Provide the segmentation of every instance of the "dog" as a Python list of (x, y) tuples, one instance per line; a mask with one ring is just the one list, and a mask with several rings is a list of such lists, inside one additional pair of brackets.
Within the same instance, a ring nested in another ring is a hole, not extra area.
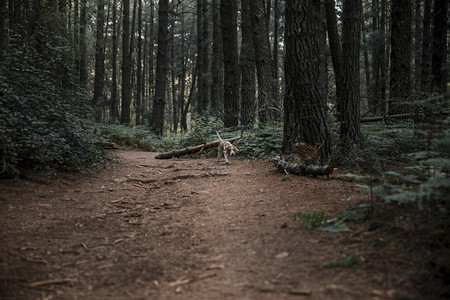
[(218, 150), (218, 159), (216, 160), (220, 161), (220, 158), (223, 153), (225, 160), (227, 164), (230, 164), (229, 158), (237, 152), (240, 150), (230, 142), (228, 141), (222, 140), (218, 132), (216, 132), (220, 141), (219, 143)]

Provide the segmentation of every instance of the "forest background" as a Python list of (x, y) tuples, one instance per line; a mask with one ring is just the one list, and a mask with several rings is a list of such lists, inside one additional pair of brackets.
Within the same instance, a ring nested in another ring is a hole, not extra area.
[(450, 95), (448, 91), (449, 52), (448, 0), (330, 0), (318, 1), (216, 0), (178, 1), (160, 0), (0, 0), (0, 178), (23, 176), (36, 169), (50, 176), (57, 176), (57, 171), (91, 171), (111, 158), (106, 148), (142, 149), (159, 152), (203, 144), (217, 138), (216, 130), (224, 137), (245, 135), (239, 147), (242, 156), (257, 159), (295, 152), (296, 144), (305, 143), (316, 153), (314, 163), (338, 167), (338, 176), (357, 182), (374, 198), (411, 209), (433, 228), (425, 242), (430, 249), (439, 249), (444, 259), (431, 266), (445, 296), (449, 294), (450, 204)]
[(120, 146), (158, 151), (201, 144), (211, 140), (217, 131), (228, 133), (256, 132), (256, 138), (246, 139), (243, 154), (254, 159), (281, 153), (292, 153), (294, 143), (303, 142), (314, 148), (323, 163), (334, 166), (364, 166), (383, 174), (383, 166), (400, 162), (412, 168), (402, 171), (421, 179), (415, 184), (427, 182), (430, 172), (446, 179), (438, 186), (448, 192), (449, 107), (448, 80), (448, 3), (444, 0), (407, 1), (403, 0), (289, 1), (227, 1), (211, 0), (183, 1), (49, 0), (1, 0), (0, 7), (0, 115), (2, 177), (16, 176), (33, 167), (52, 173), (56, 170), (88, 170), (109, 158), (104, 148), (116, 143)]

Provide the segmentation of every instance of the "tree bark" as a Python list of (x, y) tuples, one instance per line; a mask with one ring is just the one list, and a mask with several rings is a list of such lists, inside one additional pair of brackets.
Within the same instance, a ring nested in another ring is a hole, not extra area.
[(342, 50), (337, 24), (337, 17), (335, 7), (335, 0), (326, 0), (325, 5), (326, 19), (328, 36), (335, 80), (336, 92), (336, 106), (337, 111), (336, 116), (338, 122), (342, 122), (342, 116), (346, 112), (342, 111), (343, 106), (342, 106), (343, 82), (342, 57)]
[(142, 125), (143, 123), (142, 119), (143, 115), (143, 91), (142, 86), (143, 78), (142, 80), (143, 75), (142, 70), (142, 0), (138, 0), (137, 26), (137, 56), (136, 79), (136, 92), (135, 99), (136, 121), (136, 125)]
[(256, 105), (256, 95), (255, 97), (256, 89), (255, 64), (255, 57), (253, 39), (253, 29), (251, 19), (250, 2), (253, 0), (242, 0), (241, 3), (242, 8), (241, 25), (242, 38), (241, 47), (240, 63), (241, 73), (241, 123), (242, 125), (254, 123), (254, 117)]
[(421, 68), (421, 75), (420, 90), (427, 93), (431, 92), (431, 57), (431, 6), (432, 0), (425, 0), (424, 5), (423, 27), (422, 42)]
[(219, 0), (213, 0), (212, 5), (213, 14), (212, 51), (212, 67), (211, 65), (212, 73), (211, 102), (211, 112), (213, 116), (217, 117), (221, 114), (223, 106), (223, 48), (222, 37), (220, 19), (220, 5)]
[(323, 32), (319, 27), (322, 22), (321, 5), (320, 1), (307, 0), (303, 1), (286, 1), (286, 16), (285, 43), (286, 47), (285, 68), (286, 91), (284, 101), (284, 116), (283, 153), (290, 153), (291, 145), (297, 142), (304, 142), (315, 147), (320, 146), (320, 155), (325, 161), (329, 158), (331, 150), (331, 139), (328, 125), (323, 108), (320, 89), (320, 63), (319, 35)]
[(158, 135), (162, 135), (164, 127), (164, 117), (165, 97), (166, 87), (167, 65), (168, 35), (168, 17), (169, 5), (168, 0), (159, 0), (159, 11), (158, 16), (159, 20), (158, 29), (158, 47), (157, 54), (156, 77), (155, 95), (153, 104), (152, 119), (153, 123), (152, 130)]
[[(433, 25), (432, 64), (432, 92), (445, 93), (447, 90), (447, 74), (448, 72), (447, 53), (448, 11), (448, 0), (435, 0), (434, 11)], [(446, 62), (447, 66), (445, 66)]]
[(258, 88), (259, 121), (263, 123), (273, 119), (273, 110), (268, 108), (278, 108), (276, 100), (275, 79), (274, 81), (273, 66), (271, 52), (267, 22), (265, 15), (264, 4), (264, 0), (252, 0), (250, 3), (250, 7), (252, 15), (253, 37), (254, 41), (256, 68), (257, 72)]
[(129, 125), (131, 120), (131, 114), (130, 110), (131, 102), (131, 70), (130, 47), (130, 0), (123, 0), (123, 24), (122, 47), (122, 95), (121, 118), (120, 123), (125, 125)]
[(87, 14), (86, 10), (87, 0), (81, 0), (80, 17), (80, 25), (79, 29), (80, 43), (79, 47), (80, 51), (79, 72), (79, 82), (81, 87), (86, 88), (87, 82), (87, 45), (86, 34), (87, 18)]
[(343, 83), (345, 92), (342, 96), (343, 111), (344, 113), (341, 125), (341, 143), (344, 149), (348, 149), (352, 144), (359, 143), (360, 139), (360, 72), (359, 68), (360, 48), (362, 13), (362, 0), (344, 0), (343, 13)]
[(412, 44), (412, 32), (411, 25), (412, 19), (411, 0), (393, 0), (391, 10), (392, 27), (391, 34), (391, 56), (390, 89), (390, 98), (389, 109), (392, 114), (397, 114), (403, 112), (398, 106), (399, 103), (406, 101), (411, 94), (411, 66)]
[(111, 58), (112, 64), (112, 78), (110, 110), (110, 118), (113, 123), (118, 122), (120, 117), (119, 114), (118, 102), (117, 71), (117, 66), (118, 36), (118, 32), (120, 32), (120, 23), (117, 19), (117, 0), (114, 0), (112, 10), (113, 10), (112, 23), (113, 28), (112, 39), (112, 60)]
[(201, 98), (202, 102), (201, 103), (203, 112), (207, 112), (209, 103), (210, 85), (210, 50), (209, 43), (210, 45), (209, 38), (209, 20), (210, 18), (208, 14), (208, 10), (209, 4), (207, 0), (203, 0), (202, 13), (202, 30), (201, 34), (202, 38), (202, 54), (201, 52), (202, 65), (201, 63), (202, 69), (201, 76), (203, 77), (200, 93), (202, 94)]
[(237, 33), (237, 0), (221, 0), (221, 17), (222, 29), (223, 45), (227, 46), (223, 48), (224, 70), (224, 126), (227, 128), (237, 126), (239, 121), (239, 77), (238, 56)]
[(94, 91), (92, 103), (94, 110), (94, 117), (96, 122), (101, 122), (101, 109), (98, 102), (101, 101), (103, 95), (104, 77), (104, 69), (105, 71), (104, 60), (105, 56), (104, 49), (104, 31), (105, 17), (104, 8), (105, 4), (104, 0), (97, 0), (97, 26), (96, 30), (95, 63)]

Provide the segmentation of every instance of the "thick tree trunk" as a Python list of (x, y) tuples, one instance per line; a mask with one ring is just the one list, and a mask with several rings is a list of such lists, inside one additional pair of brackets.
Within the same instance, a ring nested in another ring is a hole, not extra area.
[(412, 19), (411, 0), (393, 0), (391, 10), (392, 25), (391, 36), (391, 56), (390, 89), (390, 100), (389, 109), (392, 114), (396, 114), (404, 112), (398, 105), (402, 102), (406, 101), (411, 94), (411, 66), (412, 44), (412, 31), (411, 26)]
[(159, 6), (158, 43), (156, 73), (156, 78), (155, 95), (153, 104), (152, 119), (153, 123), (152, 130), (158, 135), (162, 135), (164, 126), (164, 115), (165, 99), (166, 85), (167, 63), (167, 53), (168, 47), (167, 43), (168, 31), (168, 15), (169, 5), (168, 0), (159, 0)]
[(320, 146), (320, 155), (325, 161), (329, 158), (331, 150), (331, 139), (328, 125), (323, 108), (320, 89), (320, 61), (319, 36), (322, 31), (318, 28), (322, 22), (321, 5), (319, 1), (308, 0), (304, 1), (286, 1), (286, 25), (285, 40), (286, 48), (285, 69), (286, 91), (284, 101), (284, 118), (283, 153), (289, 153), (292, 145), (297, 142), (304, 142), (315, 147)]
[(273, 110), (268, 108), (278, 108), (276, 98), (275, 81), (273, 71), (273, 65), (269, 37), (268, 27), (266, 23), (264, 4), (264, 0), (252, 0), (250, 3), (250, 7), (252, 15), (253, 36), (254, 42), (256, 67), (257, 71), (258, 89), (258, 104), (259, 108), (264, 108), (259, 110), (259, 120), (262, 124), (272, 119), (273, 119)]
[(344, 113), (341, 125), (341, 143), (344, 148), (349, 148), (351, 144), (359, 143), (360, 137), (360, 72), (359, 68), (360, 48), (362, 13), (362, 0), (344, 0), (343, 14), (343, 83), (345, 92), (342, 96), (343, 111)]
[(221, 0), (221, 17), (222, 29), (223, 45), (227, 45), (223, 48), (224, 70), (224, 125), (226, 128), (237, 126), (239, 121), (239, 77), (238, 56), (237, 33), (237, 0)]
[(255, 57), (253, 39), (253, 30), (250, 11), (250, 2), (253, 0), (241, 0), (242, 10), (242, 18), (241, 25), (242, 37), (240, 61), (241, 75), (241, 125), (249, 124), (253, 124), (256, 105), (256, 98), (255, 94), (256, 92), (255, 61)]

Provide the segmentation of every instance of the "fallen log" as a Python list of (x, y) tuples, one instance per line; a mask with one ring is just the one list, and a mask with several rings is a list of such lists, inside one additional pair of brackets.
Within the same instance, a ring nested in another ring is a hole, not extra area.
[(299, 175), (311, 175), (315, 177), (318, 176), (327, 176), (329, 179), (329, 175), (333, 172), (333, 168), (328, 165), (324, 166), (312, 165), (307, 165), (302, 162), (294, 163), (290, 163), (284, 160), (279, 156), (275, 156), (273, 160), (275, 167), (280, 171), (287, 173)]
[[(194, 154), (203, 150), (213, 147), (218, 147), (220, 140), (215, 141), (192, 147), (188, 147), (183, 149), (179, 149), (171, 151), (158, 154), (155, 158), (158, 159), (168, 159), (181, 156), (190, 154)], [(233, 142), (237, 140), (241, 139), (241, 136), (237, 137), (236, 137), (229, 139), (222, 139), (225, 141)]]

